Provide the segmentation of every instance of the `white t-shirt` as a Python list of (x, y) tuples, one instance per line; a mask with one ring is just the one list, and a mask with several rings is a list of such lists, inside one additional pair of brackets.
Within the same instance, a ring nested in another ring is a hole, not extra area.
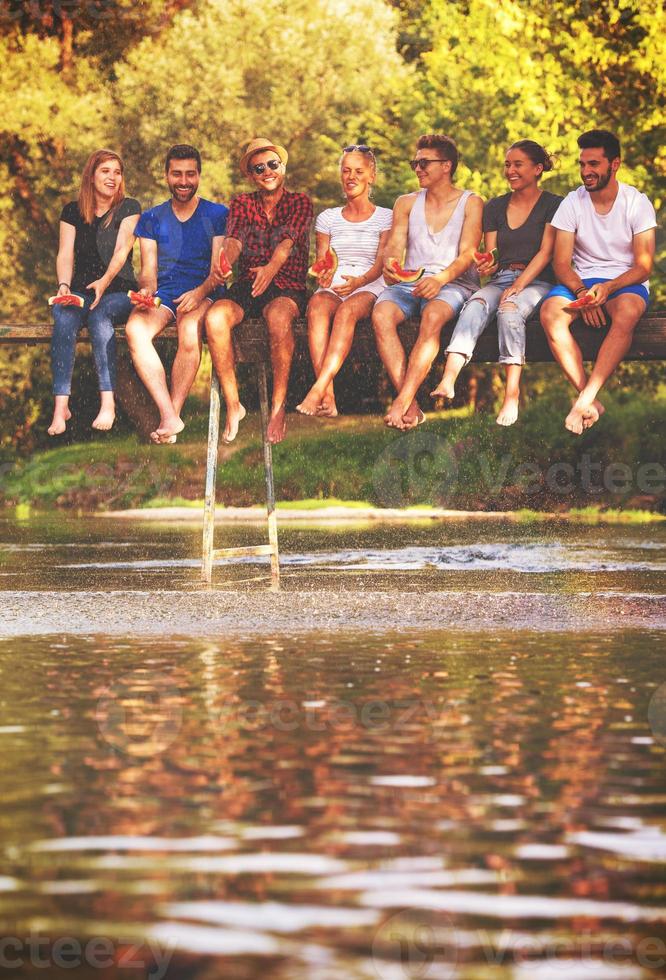
[[(559, 206), (552, 220), (553, 228), (575, 233), (573, 257), (573, 265), (580, 278), (594, 278), (613, 279), (629, 270), (634, 263), (633, 248), (633, 236), (655, 227), (657, 223), (654, 207), (646, 196), (630, 185), (618, 181), (619, 190), (610, 213), (599, 215), (594, 208), (590, 195), (583, 185), (567, 195)], [(648, 289), (649, 280), (642, 284)]]
[[(377, 206), (373, 214), (366, 220), (359, 222), (351, 222), (342, 217), (342, 207), (330, 208), (319, 214), (315, 224), (315, 231), (330, 235), (330, 244), (337, 254), (339, 264), (331, 285), (342, 285), (345, 281), (342, 276), (362, 275), (372, 267), (376, 260), (380, 235), (391, 228), (392, 220), (392, 209)], [(375, 282), (383, 287), (383, 278)]]

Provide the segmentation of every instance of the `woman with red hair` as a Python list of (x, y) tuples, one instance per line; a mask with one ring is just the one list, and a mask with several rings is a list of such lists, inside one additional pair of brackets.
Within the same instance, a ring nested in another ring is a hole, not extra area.
[(137, 200), (125, 197), (124, 166), (121, 157), (113, 151), (102, 149), (91, 154), (84, 168), (78, 200), (66, 204), (61, 213), (59, 246), (56, 263), (58, 295), (75, 294), (83, 298), (83, 306), (53, 305), (54, 324), (51, 349), (55, 404), (53, 418), (48, 430), (50, 435), (62, 435), (71, 416), (69, 404), (77, 335), (83, 325), (88, 327), (100, 389), (100, 410), (92, 424), (94, 429), (109, 430), (115, 419), (115, 324), (124, 322), (132, 309), (127, 291), (137, 288), (131, 261), (135, 227), (141, 210)]

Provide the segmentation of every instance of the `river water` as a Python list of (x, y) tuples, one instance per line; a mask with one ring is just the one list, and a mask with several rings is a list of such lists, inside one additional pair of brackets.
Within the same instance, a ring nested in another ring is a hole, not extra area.
[[(58, 518), (0, 523), (2, 717), (0, 721), (1, 766), (0, 975), (339, 980), (634, 978), (666, 976), (666, 666), (666, 528), (448, 524), (380, 527), (286, 528), (281, 532), (284, 581), (280, 596), (268, 593), (264, 565), (243, 561), (216, 568), (213, 591), (199, 585), (199, 528)], [(227, 545), (261, 540), (262, 530), (237, 527), (217, 532)]]

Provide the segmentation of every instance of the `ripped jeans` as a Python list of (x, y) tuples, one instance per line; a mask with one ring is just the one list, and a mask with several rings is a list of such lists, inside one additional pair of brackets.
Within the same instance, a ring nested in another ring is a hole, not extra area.
[(499, 362), (506, 364), (525, 364), (525, 322), (552, 287), (552, 283), (537, 279), (507, 301), (504, 309), (499, 309), (501, 294), (520, 276), (521, 270), (506, 270), (497, 272), (487, 285), (474, 293), (466, 303), (459, 316), (446, 352), (463, 354), (468, 364), (477, 342), (493, 315), (497, 312), (497, 319), (499, 346)]

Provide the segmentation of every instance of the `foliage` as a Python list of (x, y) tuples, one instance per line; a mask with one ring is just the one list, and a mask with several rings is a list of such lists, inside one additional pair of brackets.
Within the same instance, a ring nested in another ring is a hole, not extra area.
[[(53, 290), (59, 213), (63, 203), (76, 195), (82, 165), (92, 149), (106, 144), (121, 151), (126, 159), (128, 190), (146, 206), (164, 198), (163, 157), (167, 143), (187, 140), (200, 146), (204, 156), (202, 194), (223, 201), (244, 186), (236, 167), (243, 140), (266, 133), (290, 148), (290, 185), (310, 192), (318, 209), (339, 201), (337, 170), (340, 147), (350, 142), (370, 142), (379, 157), (378, 203), (390, 206), (398, 193), (417, 186), (408, 165), (418, 133), (444, 130), (455, 136), (463, 155), (459, 182), (488, 197), (506, 190), (501, 167), (506, 144), (526, 135), (545, 143), (558, 157), (557, 171), (547, 177), (547, 187), (562, 192), (577, 184), (575, 134), (591, 126), (608, 126), (619, 133), (626, 153), (621, 177), (644, 189), (661, 209), (666, 158), (663, 135), (666, 70), (666, 14), (663, 7), (625, 0), (607, 6), (586, 0), (559, 0), (536, 6), (524, 0), (275, 0), (270, 6), (235, 0), (39, 0), (0, 1), (0, 248), (6, 262), (0, 319), (27, 322), (46, 319), (45, 299)], [(30, 445), (31, 429), (45, 406), (48, 369), (44, 358), (0, 348), (3, 425), (0, 445)], [(660, 230), (658, 262), (653, 281), (657, 304), (665, 299), (663, 234)], [(638, 365), (622, 370), (642, 384), (651, 372)], [(484, 367), (479, 373), (489, 390), (497, 371)]]

